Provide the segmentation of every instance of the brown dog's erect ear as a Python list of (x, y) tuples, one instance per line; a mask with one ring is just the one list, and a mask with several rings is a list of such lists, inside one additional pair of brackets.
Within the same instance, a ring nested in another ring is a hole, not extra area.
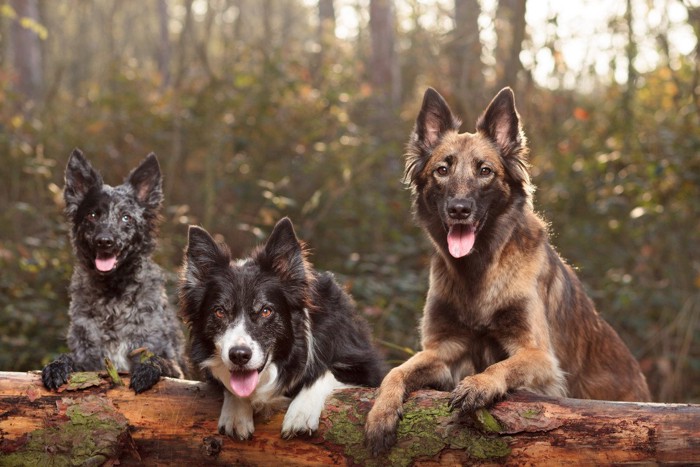
[(442, 135), (449, 130), (456, 130), (460, 127), (461, 122), (458, 118), (454, 116), (445, 100), (437, 91), (432, 88), (428, 88), (424, 95), (422, 106), (416, 121), (414, 132), (416, 141), (428, 148), (432, 148), (437, 145)]
[(497, 145), (505, 157), (512, 156), (518, 156), (520, 151), (526, 146), (526, 139), (522, 130), (519, 115), (516, 109), (515, 104), (514, 94), (510, 87), (506, 87), (499, 92), (493, 99), (482, 115), (478, 119), (476, 127), (477, 131), (485, 134)]

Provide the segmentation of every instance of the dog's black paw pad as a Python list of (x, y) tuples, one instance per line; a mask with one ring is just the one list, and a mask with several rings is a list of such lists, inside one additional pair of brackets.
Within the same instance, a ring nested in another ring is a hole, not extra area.
[(69, 357), (64, 355), (47, 365), (42, 371), (42, 382), (47, 389), (54, 390), (67, 382), (70, 375), (74, 370), (72, 359)]
[(150, 362), (138, 363), (133, 366), (130, 384), (130, 388), (134, 390), (138, 394), (148, 390), (158, 382), (162, 374), (161, 368), (157, 364)]

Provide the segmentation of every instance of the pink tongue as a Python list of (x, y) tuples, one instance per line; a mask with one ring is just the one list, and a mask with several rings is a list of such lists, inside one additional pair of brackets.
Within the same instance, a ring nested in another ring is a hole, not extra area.
[(255, 389), (257, 385), (259, 377), (257, 370), (252, 370), (248, 371), (237, 371), (231, 372), (230, 379), (230, 384), (234, 393), (240, 397), (248, 397)]
[(475, 241), (475, 233), (472, 226), (459, 225), (454, 225), (450, 228), (447, 239), (449, 251), (452, 256), (456, 258), (460, 258), (468, 254), (471, 250)]
[(95, 258), (95, 265), (98, 270), (102, 272), (107, 272), (111, 271), (114, 267), (117, 261), (116, 256), (114, 256), (107, 258)]

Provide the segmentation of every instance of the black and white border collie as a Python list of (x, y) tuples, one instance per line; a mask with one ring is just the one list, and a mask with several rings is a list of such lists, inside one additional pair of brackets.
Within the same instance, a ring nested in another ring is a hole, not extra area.
[(296, 237), (291, 220), (284, 218), (278, 222), (265, 245), (257, 247), (247, 259), (232, 261), (228, 247), (217, 243), (204, 229), (191, 225), (180, 284), (180, 300), (183, 317), (189, 326), (191, 357), (210, 379), (224, 386), (224, 400), (218, 424), (220, 433), (248, 440), (254, 433), (253, 414), (265, 416), (289, 403), (282, 427), (282, 436), (286, 438), (315, 431), (327, 396), (335, 389), (346, 386), (378, 386), (384, 374), (384, 364), (371, 342), (368, 324), (357, 312), (350, 296), (338, 285), (332, 274), (315, 271), (308, 262), (305, 248)]

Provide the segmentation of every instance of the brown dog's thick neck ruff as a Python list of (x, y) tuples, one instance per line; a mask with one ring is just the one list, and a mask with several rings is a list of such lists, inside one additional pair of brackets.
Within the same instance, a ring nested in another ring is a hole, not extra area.
[(512, 91), (507, 87), (495, 97), (478, 120), (475, 133), (458, 133), (459, 122), (440, 95), (431, 88), (427, 91), (407, 149), (405, 181), (411, 186), (415, 218), (430, 238), (436, 250), (431, 262), (429, 289), (421, 325), (422, 350), (386, 375), (365, 426), (367, 446), (376, 454), (392, 446), (404, 396), (407, 392), (429, 386), (452, 390), (451, 407), (464, 412), (486, 406), (520, 388), (547, 395), (609, 400), (650, 401), (647, 385), (638, 363), (617, 334), (598, 314), (572, 269), (562, 260), (549, 243), (546, 223), (534, 212), (527, 156), (529, 152)]

